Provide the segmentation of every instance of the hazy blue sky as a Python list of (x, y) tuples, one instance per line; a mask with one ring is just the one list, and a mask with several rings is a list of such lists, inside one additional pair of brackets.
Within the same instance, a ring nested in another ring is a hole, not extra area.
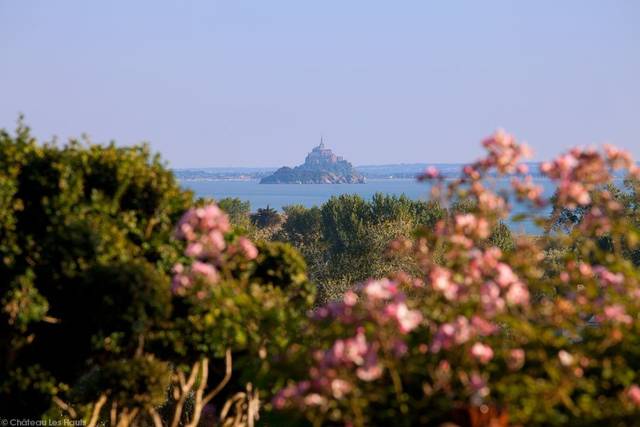
[(404, 162), (452, 162), (473, 160), (479, 153), (478, 140), (500, 126), (533, 145), (538, 158), (552, 156), (568, 146), (611, 141), (640, 156), (640, 1), (624, 1), (374, 1), (328, 0), (128, 1), (0, 0), (0, 127), (12, 127), (20, 111), (40, 138), (77, 136), (86, 131), (96, 143), (114, 139), (124, 145), (146, 140), (174, 166), (273, 166), (299, 163), (323, 133), (329, 146), (356, 164)]

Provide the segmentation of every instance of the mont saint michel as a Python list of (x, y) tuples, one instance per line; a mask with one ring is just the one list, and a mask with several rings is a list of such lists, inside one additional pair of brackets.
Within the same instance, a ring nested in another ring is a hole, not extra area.
[(284, 166), (271, 175), (264, 178), (259, 182), (262, 184), (344, 184), (364, 183), (365, 179), (351, 164), (340, 156), (336, 156), (331, 149), (326, 148), (322, 138), (320, 144), (314, 148), (306, 157), (304, 164), (292, 168)]

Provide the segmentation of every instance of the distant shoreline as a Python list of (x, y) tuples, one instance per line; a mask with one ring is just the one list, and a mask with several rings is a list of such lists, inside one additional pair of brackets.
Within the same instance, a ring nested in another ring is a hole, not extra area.
[[(443, 177), (447, 179), (459, 177), (462, 168), (466, 163), (455, 164), (451, 163), (421, 163), (417, 164), (399, 164), (359, 166), (355, 168), (364, 176), (367, 181), (376, 180), (413, 180), (428, 167), (432, 166), (439, 170)], [(224, 167), (216, 167), (212, 168), (177, 168), (172, 171), (181, 182), (214, 182), (218, 181), (239, 182), (252, 182), (257, 181), (273, 173), (278, 168)], [(539, 171), (540, 162), (528, 162), (530, 173), (534, 178), (543, 178)], [(341, 184), (325, 184), (329, 185), (343, 185)]]

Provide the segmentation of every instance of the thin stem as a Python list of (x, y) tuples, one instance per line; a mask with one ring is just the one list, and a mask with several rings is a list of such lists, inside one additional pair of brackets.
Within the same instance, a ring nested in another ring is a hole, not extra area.
[(99, 398), (94, 405), (89, 423), (88, 423), (87, 427), (95, 427), (99, 419), (100, 412), (107, 400), (107, 396), (105, 394), (101, 394)]

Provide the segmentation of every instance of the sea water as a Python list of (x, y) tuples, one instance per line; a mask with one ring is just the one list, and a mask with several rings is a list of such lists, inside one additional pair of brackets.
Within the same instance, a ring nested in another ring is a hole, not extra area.
[[(379, 193), (394, 195), (404, 195), (415, 200), (429, 200), (430, 188), (428, 183), (420, 183), (413, 179), (370, 179), (364, 184), (261, 184), (256, 180), (237, 181), (227, 180), (181, 180), (181, 186), (192, 190), (199, 197), (211, 198), (217, 200), (229, 197), (249, 201), (253, 212), (259, 208), (271, 207), (280, 210), (285, 206), (299, 204), (306, 207), (319, 206), (333, 196), (344, 194), (356, 194), (366, 199), (370, 199), (374, 194)], [(514, 231), (521, 233), (538, 233), (536, 226), (530, 221), (525, 220), (516, 223), (508, 221)], [(536, 183), (542, 185), (545, 197), (551, 197), (555, 189), (553, 182), (543, 178), (536, 178)], [(514, 215), (529, 212), (529, 207), (524, 204), (515, 203), (512, 210)], [(494, 183), (497, 189), (508, 188), (510, 179), (497, 179)], [(545, 208), (540, 214), (546, 215), (550, 212), (550, 208)]]

